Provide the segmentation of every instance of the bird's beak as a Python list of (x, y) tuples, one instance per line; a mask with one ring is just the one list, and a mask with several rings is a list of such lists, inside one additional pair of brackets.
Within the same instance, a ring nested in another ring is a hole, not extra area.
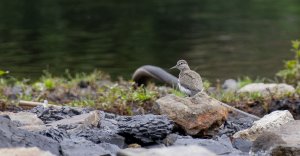
[(177, 68), (177, 65), (174, 66), (169, 69), (171, 69)]

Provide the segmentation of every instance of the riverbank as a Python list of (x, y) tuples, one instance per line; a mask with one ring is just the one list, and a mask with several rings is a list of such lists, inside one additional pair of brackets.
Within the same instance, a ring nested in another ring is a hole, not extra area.
[[(205, 92), (194, 98), (187, 97), (175, 88), (153, 82), (139, 86), (135, 82), (121, 79), (113, 82), (108, 75), (100, 71), (95, 71), (88, 74), (84, 73), (72, 75), (67, 73), (65, 77), (55, 77), (46, 72), (38, 81), (32, 82), (25, 80), (17, 80), (7, 75), (3, 75), (0, 80), (1, 86), (1, 113), (0, 118), (5, 134), (10, 133), (5, 130), (5, 126), (14, 127), (12, 133), (30, 136), (24, 143), (30, 145), (25, 147), (37, 147), (56, 155), (72, 155), (76, 153), (84, 153), (95, 154), (99, 153), (113, 155), (120, 154), (134, 156), (135, 152), (126, 149), (138, 148), (147, 154), (149, 148), (159, 149), (171, 146), (170, 151), (179, 152), (179, 146), (183, 146), (184, 150), (192, 149), (200, 152), (208, 152), (213, 155), (249, 155), (249, 151), (255, 147), (251, 140), (234, 136), (241, 131), (252, 127), (258, 118), (238, 113), (230, 109), (224, 109), (221, 102), (228, 104), (241, 110), (260, 117), (277, 110), (288, 110), (293, 114), (275, 115), (275, 118), (284, 118), (288, 115), (288, 120), (277, 124), (284, 124), (294, 118), (299, 120), (299, 92), (293, 86), (280, 83), (266, 83), (262, 80), (252, 80), (247, 77), (235, 80), (228, 80), (223, 83), (219, 82), (215, 84), (205, 81)], [(24, 101), (31, 102), (41, 103), (34, 108), (23, 105)], [(205, 145), (205, 149), (196, 148), (191, 145)], [(13, 142), (18, 140), (10, 140), (11, 137), (5, 135), (6, 141)], [(267, 124), (273, 124), (273, 120), (267, 118)], [(25, 146), (21, 143), (17, 145), (9, 145), (13, 147)], [(92, 146), (96, 151), (89, 150)], [(4, 144), (0, 147), (9, 147)]]

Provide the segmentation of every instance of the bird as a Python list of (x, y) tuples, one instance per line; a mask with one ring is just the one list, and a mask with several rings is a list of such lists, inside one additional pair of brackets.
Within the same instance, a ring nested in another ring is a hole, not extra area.
[(176, 68), (180, 70), (179, 76), (177, 85), (178, 85), (180, 91), (186, 94), (191, 97), (204, 90), (202, 79), (200, 75), (196, 72), (190, 69), (189, 65), (188, 64), (185, 60), (179, 60), (175, 66), (169, 69), (173, 69)]

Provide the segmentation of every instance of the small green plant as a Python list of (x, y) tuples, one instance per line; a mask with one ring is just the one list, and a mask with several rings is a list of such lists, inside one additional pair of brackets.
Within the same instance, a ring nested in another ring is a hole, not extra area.
[(44, 82), (45, 87), (49, 90), (51, 90), (55, 88), (55, 83), (53, 79), (45, 79)]
[(9, 73), (9, 71), (0, 70), (0, 76), (1, 76), (5, 75)]
[(170, 91), (172, 95), (173, 93), (175, 96), (182, 97), (186, 97), (186, 95), (180, 91), (175, 89), (171, 89)]
[(299, 64), (300, 58), (300, 41), (298, 40), (294, 40), (296, 41), (292, 41), (292, 50), (290, 51), (294, 52), (294, 58), (295, 59), (286, 61), (285, 60), (284, 69), (279, 71), (276, 75), (277, 76), (281, 78), (285, 83), (288, 83), (297, 86), (300, 79), (300, 62)]
[(245, 76), (241, 78), (238, 78), (238, 87), (241, 88), (249, 84), (253, 83), (253, 81), (250, 77), (246, 76)]

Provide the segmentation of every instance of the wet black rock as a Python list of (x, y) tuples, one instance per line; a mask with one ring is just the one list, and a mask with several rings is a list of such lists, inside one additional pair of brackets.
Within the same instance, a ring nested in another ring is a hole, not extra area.
[(50, 128), (48, 129), (43, 130), (39, 132), (38, 133), (40, 134), (48, 137), (53, 139), (54, 140), (58, 141), (56, 142), (61, 142), (63, 139), (70, 138), (69, 134), (65, 131), (67, 130), (61, 129)]
[(40, 118), (46, 124), (51, 123), (51, 122), (63, 119), (72, 117), (73, 116), (82, 114), (90, 112), (92, 110), (86, 109), (77, 108), (67, 107), (68, 106), (64, 107), (57, 108), (59, 107), (54, 107), (50, 106), (50, 107), (37, 106), (30, 110), (30, 112), (37, 114), (38, 118)]
[(17, 128), (15, 124), (11, 122), (12, 121), (8, 119), (0, 116), (0, 148), (11, 147), (37, 147), (45, 151), (49, 151), (55, 155), (59, 155), (59, 143), (56, 141), (50, 138), (37, 134), (21, 129)]
[(228, 136), (231, 136), (237, 132), (242, 130), (245, 129), (249, 128), (253, 125), (254, 119), (250, 117), (246, 117), (239, 115), (234, 114), (230, 114), (227, 120), (222, 127), (220, 127), (218, 134), (218, 136), (222, 136), (224, 134)]
[(277, 110), (289, 110), (292, 114), (295, 119), (298, 120), (300, 119), (300, 101), (299, 99), (295, 100), (286, 98), (286, 99), (277, 100), (273, 100), (270, 104), (269, 109), (269, 113)]
[(78, 131), (73, 132), (72, 135), (72, 136), (83, 137), (88, 140), (93, 142), (97, 144), (102, 143), (107, 143), (116, 145), (120, 148), (124, 148), (125, 144), (125, 138), (115, 133), (112, 133), (108, 131), (103, 130), (103, 129), (96, 128), (92, 128), (90, 129), (86, 129)]
[(137, 143), (143, 145), (147, 145), (155, 143), (164, 139), (167, 135), (171, 133), (173, 129), (173, 123), (166, 116), (158, 115), (154, 115), (148, 114), (150, 115), (125, 116), (121, 116), (117, 118), (119, 129), (119, 134), (124, 137), (126, 138), (125, 142), (129, 144), (133, 143)]
[(118, 122), (116, 119), (118, 116), (114, 114), (108, 113), (102, 112), (104, 111), (99, 111), (99, 115), (101, 119), (100, 126), (98, 127), (93, 127), (77, 130), (72, 132), (71, 136), (83, 137), (88, 140), (98, 144), (101, 143), (108, 143), (116, 145), (121, 148), (124, 148), (125, 146), (125, 138), (119, 135), (118, 136), (119, 129)]

